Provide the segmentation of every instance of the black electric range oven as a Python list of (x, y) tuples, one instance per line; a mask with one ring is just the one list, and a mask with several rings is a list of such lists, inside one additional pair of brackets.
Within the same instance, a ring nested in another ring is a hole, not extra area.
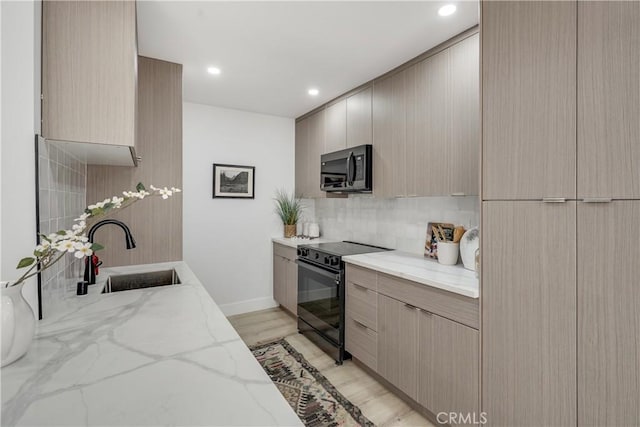
[(343, 360), (347, 359), (351, 356), (346, 352), (344, 343), (345, 319), (345, 269), (342, 256), (385, 251), (389, 249), (346, 241), (345, 242), (323, 243), (300, 246), (297, 251), (298, 277), (298, 330), (336, 360), (336, 364), (342, 364)]

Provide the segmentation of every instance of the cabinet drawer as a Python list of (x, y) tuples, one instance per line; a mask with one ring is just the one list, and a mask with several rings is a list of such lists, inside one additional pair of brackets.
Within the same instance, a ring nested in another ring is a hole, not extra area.
[(356, 358), (373, 370), (377, 370), (377, 333), (359, 322), (348, 316), (346, 318), (346, 350), (352, 354), (352, 356)]
[(351, 282), (347, 282), (346, 293), (346, 314), (371, 329), (377, 332), (377, 293), (363, 286)]
[(377, 292), (377, 275), (378, 275), (376, 271), (363, 268), (355, 266), (350, 264), (346, 264), (346, 281), (349, 282), (354, 283)]
[(297, 250), (296, 248), (288, 247), (274, 242), (273, 247), (273, 251), (275, 255), (278, 255), (289, 260), (294, 261), (297, 259)]
[(410, 304), (422, 309), (468, 326), (475, 329), (479, 329), (479, 304), (478, 299), (471, 298), (417, 283), (380, 273), (378, 276), (378, 289), (379, 293)]

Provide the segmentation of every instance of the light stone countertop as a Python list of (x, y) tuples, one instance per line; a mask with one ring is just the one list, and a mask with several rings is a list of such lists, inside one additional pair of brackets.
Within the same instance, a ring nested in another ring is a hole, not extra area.
[(479, 282), (474, 271), (467, 270), (460, 264), (454, 266), (440, 265), (437, 260), (428, 259), (421, 255), (398, 251), (389, 251), (346, 256), (342, 258), (344, 262), (385, 273), (394, 276), (437, 288), (473, 298), (479, 298)]
[[(179, 425), (184, 426), (302, 426), (301, 422), (185, 262), (167, 263), (102, 269), (99, 278), (103, 283), (90, 286), (89, 295), (69, 298), (66, 313), (39, 322), (36, 337), (27, 354), (20, 360), (2, 369), (2, 426), (24, 425), (105, 426)], [(161, 270), (175, 268), (183, 284), (104, 294), (100, 293), (107, 276), (111, 274)]]
[(324, 237), (309, 239), (295, 238), (272, 237), (272, 242), (295, 248), (302, 245), (321, 243), (335, 242), (340, 240), (322, 238)]

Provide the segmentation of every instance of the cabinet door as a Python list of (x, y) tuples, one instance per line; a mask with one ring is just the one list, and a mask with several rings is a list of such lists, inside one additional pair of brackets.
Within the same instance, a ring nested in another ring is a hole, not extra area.
[(292, 260), (285, 259), (284, 266), (285, 264), (286, 286), (286, 295), (285, 299), (287, 308), (292, 314), (297, 315), (298, 285), (298, 277), (297, 264)]
[(405, 164), (406, 160), (405, 156), (406, 148), (406, 112), (405, 95), (406, 87), (405, 82), (406, 70), (395, 74), (391, 78), (391, 112), (392, 116), (391, 123), (391, 166), (392, 170), (391, 177), (391, 196), (396, 197), (402, 197), (406, 195), (406, 168)]
[(309, 186), (309, 170), (308, 166), (309, 160), (309, 146), (308, 141), (309, 121), (308, 119), (304, 119), (295, 123), (295, 191), (297, 196), (310, 197)]
[(404, 98), (405, 104), (406, 135), (405, 142), (405, 153), (404, 170), (406, 186), (405, 193), (407, 197), (414, 197), (418, 195), (418, 185), (419, 177), (417, 172), (421, 166), (418, 162), (417, 155), (417, 137), (418, 127), (417, 114), (418, 110), (417, 99), (417, 78), (418, 66), (414, 65), (405, 70), (405, 94)]
[(137, 47), (135, 2), (125, 1), (98, 1), (94, 2), (72, 1), (44, 1), (42, 5), (43, 44), (42, 49), (42, 94), (42, 130), (44, 138), (65, 141), (134, 146), (135, 139)]
[(347, 122), (346, 124), (347, 134), (346, 147), (352, 147), (367, 144), (372, 144), (373, 139), (372, 132), (372, 95), (373, 89), (369, 87), (347, 98), (346, 102), (347, 116)]
[(449, 85), (449, 95), (446, 99), (449, 110), (450, 139), (448, 159), (449, 181), (449, 193), (457, 195), (478, 195), (480, 190), (479, 175), (480, 149), (479, 60), (479, 34), (475, 34), (450, 48)]
[(640, 201), (615, 201), (607, 204), (593, 204), (579, 203), (578, 209), (578, 425), (609, 426), (637, 425), (640, 418), (640, 353), (638, 349), (640, 335), (640, 287), (638, 283), (640, 275), (640, 221)]
[(546, 1), (482, 1), (481, 6), (482, 36), (482, 66), (483, 200), (512, 199), (540, 199), (544, 197), (576, 198), (576, 65), (577, 9), (575, 1), (550, 2)]
[(342, 100), (342, 101), (327, 107), (325, 111), (325, 145), (322, 153), (327, 153), (340, 150), (345, 149), (347, 145), (347, 100)]
[(418, 310), (414, 307), (391, 298), (378, 294), (378, 373), (410, 397), (416, 399), (417, 389), (416, 375), (417, 363)]
[(491, 425), (576, 425), (576, 210), (575, 202), (559, 203), (494, 201), (483, 203), (482, 253), (482, 410), (487, 413)]
[(280, 305), (285, 306), (287, 301), (286, 292), (286, 283), (287, 277), (285, 269), (285, 261), (286, 261), (283, 257), (273, 254), (273, 290), (274, 298)]
[(320, 189), (320, 167), (321, 155), (324, 149), (325, 133), (325, 111), (321, 110), (308, 118), (309, 122), (308, 134), (307, 169), (308, 186), (307, 191), (308, 197), (315, 198), (324, 197), (324, 193)]
[(581, 2), (578, 11), (578, 188), (579, 198), (590, 197), (603, 197), (623, 199), (640, 199), (640, 72), (640, 2), (609, 1)]
[(421, 310), (419, 315), (418, 402), (435, 414), (443, 412), (475, 415), (477, 420), (479, 415), (479, 331), (431, 313)]
[(373, 167), (374, 195), (378, 198), (386, 198), (391, 196), (392, 188), (393, 155), (392, 138), (393, 133), (392, 120), (392, 110), (391, 106), (392, 96), (392, 78), (388, 78), (374, 82), (373, 103)]
[(417, 191), (419, 195), (430, 196), (449, 195), (449, 181), (449, 124), (449, 110), (447, 106), (447, 102), (449, 79), (449, 50), (445, 50), (419, 63), (417, 80), (418, 115), (417, 121), (421, 126), (418, 133), (416, 157), (420, 159), (419, 184)]

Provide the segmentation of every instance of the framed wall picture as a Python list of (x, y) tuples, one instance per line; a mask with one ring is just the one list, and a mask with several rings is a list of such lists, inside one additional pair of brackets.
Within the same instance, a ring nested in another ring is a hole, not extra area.
[(229, 198), (254, 199), (255, 195), (254, 191), (255, 185), (255, 167), (251, 166), (247, 166), (220, 164), (213, 163), (213, 198)]

